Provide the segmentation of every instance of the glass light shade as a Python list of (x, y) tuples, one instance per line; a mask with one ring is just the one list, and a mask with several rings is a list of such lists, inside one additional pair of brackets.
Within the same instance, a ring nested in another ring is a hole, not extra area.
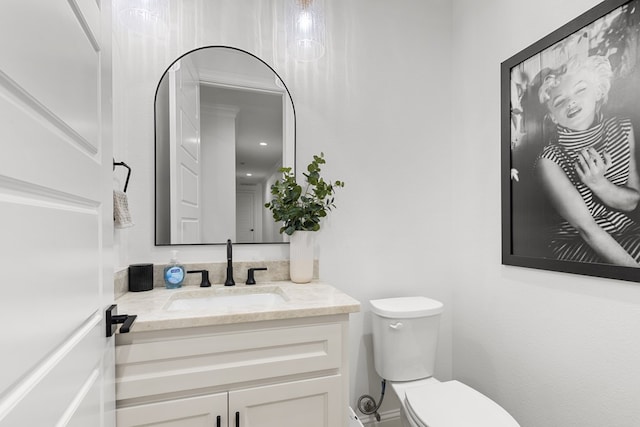
[(316, 60), (323, 56), (325, 52), (325, 27), (324, 0), (287, 0), (285, 14), (287, 25), (286, 29), (287, 47), (290, 55), (297, 60), (302, 61), (311, 61)]
[(117, 3), (117, 15), (119, 23), (129, 30), (139, 34), (152, 35), (160, 34), (167, 31), (168, 27), (168, 22), (169, 0), (119, 0)]

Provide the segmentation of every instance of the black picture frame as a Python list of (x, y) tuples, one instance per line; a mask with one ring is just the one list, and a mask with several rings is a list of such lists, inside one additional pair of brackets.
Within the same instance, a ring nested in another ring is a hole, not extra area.
[[(640, 268), (596, 262), (579, 262), (558, 260), (551, 255), (548, 246), (550, 224), (558, 220), (558, 214), (541, 190), (537, 187), (535, 167), (539, 154), (546, 143), (543, 136), (543, 113), (537, 111), (537, 120), (533, 111), (541, 108), (539, 98), (537, 108), (532, 102), (544, 70), (543, 57), (564, 48), (567, 55), (571, 55), (571, 49), (583, 49), (576, 40), (583, 36), (588, 46), (587, 50), (607, 48), (612, 62), (618, 61), (623, 53), (614, 49), (613, 42), (630, 44), (630, 40), (623, 40), (626, 32), (640, 32), (640, 0), (606, 0), (566, 24), (540, 40), (501, 63), (501, 169), (502, 227), (502, 264), (507, 265), (640, 282)], [(635, 131), (636, 158), (640, 149), (640, 59), (636, 59), (630, 77), (621, 78), (617, 90), (619, 100), (616, 104), (619, 110), (625, 109)], [(540, 62), (538, 75), (520, 71), (536, 61)], [(523, 131), (522, 121), (531, 127)], [(640, 58), (640, 41), (634, 47), (638, 47), (638, 58)], [(528, 105), (530, 116), (526, 117)], [(527, 105), (522, 104), (527, 96)], [(534, 127), (540, 131), (531, 131)]]

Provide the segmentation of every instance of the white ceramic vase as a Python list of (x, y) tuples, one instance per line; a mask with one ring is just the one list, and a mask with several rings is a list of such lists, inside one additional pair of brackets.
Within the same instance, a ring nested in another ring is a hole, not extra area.
[(315, 231), (295, 231), (290, 237), (290, 279), (295, 283), (309, 283), (313, 277)]

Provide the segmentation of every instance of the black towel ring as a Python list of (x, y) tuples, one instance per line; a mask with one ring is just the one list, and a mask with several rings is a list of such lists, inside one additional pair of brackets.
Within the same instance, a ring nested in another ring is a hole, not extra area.
[(128, 170), (126, 179), (123, 192), (124, 191), (126, 193), (128, 186), (129, 180), (131, 173), (131, 168), (124, 162), (115, 162), (115, 158), (113, 161), (113, 170), (115, 170), (115, 167), (118, 166), (124, 166)]

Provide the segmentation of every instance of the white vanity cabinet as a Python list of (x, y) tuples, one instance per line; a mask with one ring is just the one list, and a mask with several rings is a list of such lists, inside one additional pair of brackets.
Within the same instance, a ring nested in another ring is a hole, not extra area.
[(331, 376), (277, 384), (268, 386), (251, 388), (229, 392), (229, 427), (275, 427), (292, 426), (319, 427), (340, 426), (345, 416), (340, 399), (342, 378), (339, 374)]
[(133, 406), (117, 409), (117, 426), (148, 426), (181, 427), (227, 426), (227, 416), (228, 396), (226, 392), (217, 394), (171, 400)]
[(348, 313), (324, 316), (137, 332), (119, 335), (116, 339), (116, 370), (117, 426), (244, 427), (333, 427), (346, 426), (347, 419), (348, 373), (347, 353)]

